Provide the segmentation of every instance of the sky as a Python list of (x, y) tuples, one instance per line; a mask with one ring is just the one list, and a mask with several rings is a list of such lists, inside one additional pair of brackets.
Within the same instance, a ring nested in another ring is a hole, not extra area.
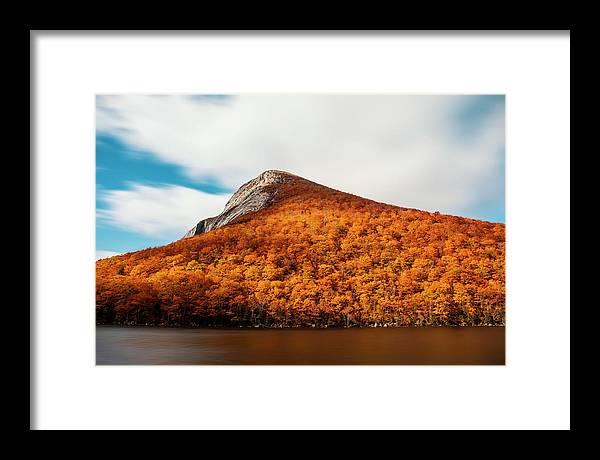
[(96, 238), (97, 258), (163, 245), (176, 240), (200, 220), (221, 213), (226, 202), (239, 186), (268, 169), (284, 170), (330, 187), (385, 203), (495, 222), (505, 222), (505, 99), (503, 95), (280, 95), (100, 95), (96, 97)]

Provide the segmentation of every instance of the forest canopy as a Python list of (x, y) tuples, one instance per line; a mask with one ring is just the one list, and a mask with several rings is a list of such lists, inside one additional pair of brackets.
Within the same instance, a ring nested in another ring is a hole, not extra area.
[(167, 245), (101, 260), (96, 263), (96, 317), (99, 324), (211, 326), (314, 327), (475, 325), (503, 325), (505, 320), (505, 225), (399, 207), (375, 202), (299, 179), (280, 188), (277, 202), (267, 208), (243, 216), (224, 227)]

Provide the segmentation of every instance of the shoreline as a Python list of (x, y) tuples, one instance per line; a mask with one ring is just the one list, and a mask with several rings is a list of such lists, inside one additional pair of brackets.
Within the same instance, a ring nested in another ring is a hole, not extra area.
[(327, 330), (370, 329), (403, 329), (448, 328), (458, 329), (463, 328), (505, 328), (506, 324), (472, 325), (426, 325), (420, 326), (414, 325), (402, 326), (398, 325), (386, 326), (326, 326), (230, 326), (207, 326), (175, 325), (123, 324), (105, 324), (97, 323), (96, 327), (142, 328), (155, 329), (198, 329), (221, 330)]

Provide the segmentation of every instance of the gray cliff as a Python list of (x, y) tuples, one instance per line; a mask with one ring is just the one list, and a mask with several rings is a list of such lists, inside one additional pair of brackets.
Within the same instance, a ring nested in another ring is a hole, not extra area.
[(243, 185), (235, 192), (227, 203), (223, 212), (217, 216), (208, 218), (201, 221), (188, 231), (183, 238), (189, 238), (222, 227), (235, 219), (248, 213), (260, 210), (270, 205), (275, 199), (277, 193), (277, 189), (274, 185), (281, 184), (290, 179), (294, 175), (280, 171), (272, 170), (268, 170)]

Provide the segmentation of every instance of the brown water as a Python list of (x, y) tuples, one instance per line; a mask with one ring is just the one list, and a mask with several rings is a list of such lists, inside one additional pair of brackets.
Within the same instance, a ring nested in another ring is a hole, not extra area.
[(505, 361), (505, 327), (435, 327), (336, 329), (204, 329), (140, 327), (96, 326), (96, 363), (100, 365), (109, 364), (138, 364), (143, 365), (198, 364), (307, 365), (357, 365), (361, 364), (450, 365), (503, 365)]

